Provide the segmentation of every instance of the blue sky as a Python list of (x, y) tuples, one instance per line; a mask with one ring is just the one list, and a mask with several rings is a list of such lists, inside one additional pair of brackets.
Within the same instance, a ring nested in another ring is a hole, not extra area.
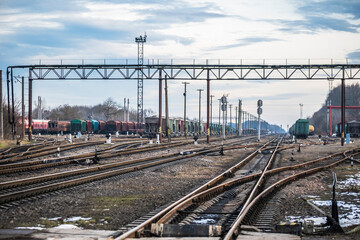
[[(81, 58), (88, 62), (101, 63), (105, 60), (115, 62), (123, 62), (125, 58), (134, 61), (137, 56), (137, 48), (134, 38), (146, 32), (148, 37), (144, 52), (146, 59), (171, 59), (184, 62), (190, 62), (194, 59), (202, 60), (206, 59), (239, 60), (250, 63), (262, 63), (263, 59), (268, 63), (285, 63), (285, 59), (298, 63), (307, 63), (309, 59), (317, 63), (343, 62), (360, 63), (360, 1), (310, 0), (301, 1), (283, 0), (268, 1), (264, 0), (201, 0), (197, 1), (183, 0), (167, 1), (163, 0), (131, 1), (49, 0), (0, 0), (0, 68), (5, 71), (8, 65), (23, 65), (41, 63), (60, 63), (61, 58), (66, 63), (81, 63)], [(240, 81), (222, 82), (212, 81), (212, 92), (217, 100), (222, 94), (229, 94), (230, 103), (235, 105), (238, 99), (243, 99), (244, 109), (256, 114), (256, 101), (261, 97), (264, 101), (264, 119), (270, 122), (286, 125), (291, 123), (299, 117), (299, 103), (304, 103), (304, 115), (309, 116), (323, 104), (328, 90), (328, 83), (324, 81), (295, 81), (257, 82)], [(130, 98), (130, 103), (135, 109), (136, 99), (136, 81), (95, 81), (91, 82), (81, 81), (37, 81), (34, 85), (34, 96), (43, 96), (49, 108), (63, 104), (74, 104), (96, 105), (111, 96), (121, 104), (124, 97)], [(170, 115), (182, 116), (183, 106), (182, 92), (183, 86), (180, 81), (170, 81)], [(205, 82), (197, 81), (188, 85), (189, 117), (198, 117), (198, 88), (205, 88)], [(145, 81), (144, 86), (144, 107), (157, 111), (157, 81)], [(203, 98), (202, 116), (205, 116), (205, 98)], [(218, 115), (214, 106), (214, 118)], [(27, 73), (17, 72), (20, 76)]]

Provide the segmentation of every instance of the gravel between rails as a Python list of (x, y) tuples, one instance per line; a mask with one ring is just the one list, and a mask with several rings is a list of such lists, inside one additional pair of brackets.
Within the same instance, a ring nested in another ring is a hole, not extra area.
[[(164, 166), (158, 166), (132, 173), (123, 175), (98, 182), (87, 184), (71, 189), (61, 191), (62, 193), (51, 195), (31, 201), (22, 201), (19, 206), (6, 209), (0, 210), (0, 228), (12, 228), (22, 226), (41, 226), (50, 227), (61, 223), (63, 219), (74, 216), (90, 217), (92, 220), (76, 223), (81, 227), (93, 229), (106, 229), (117, 230), (122, 226), (161, 206), (179, 198), (187, 193), (195, 187), (200, 185), (225, 170), (243, 157), (248, 150), (233, 150), (225, 152), (225, 156), (200, 156), (178, 162), (167, 164)], [(173, 148), (165, 151), (181, 151), (207, 146), (202, 144), (196, 146), (192, 145), (184, 147)], [(57, 218), (61, 218), (57, 221), (50, 221), (49, 218)], [(144, 156), (154, 153), (146, 153), (138, 155)]]

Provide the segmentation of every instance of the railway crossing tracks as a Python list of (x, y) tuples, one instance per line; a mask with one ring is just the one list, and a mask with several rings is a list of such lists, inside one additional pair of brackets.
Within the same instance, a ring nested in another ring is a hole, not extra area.
[[(353, 149), (349, 151), (341, 152), (300, 164), (284, 167), (276, 168), (272, 168), (281, 144), (281, 138), (274, 141), (270, 141), (257, 149), (239, 163), (205, 184), (146, 220), (137, 226), (124, 233), (119, 233), (116, 239), (125, 239), (131, 237), (151, 236), (162, 237), (220, 237), (223, 239), (235, 239), (240, 232), (244, 222), (249, 222), (249, 218), (268, 198), (278, 190), (295, 180), (333, 167), (342, 163), (347, 160), (352, 156), (360, 154), (360, 149)], [(270, 144), (272, 149), (270, 156), (264, 155), (265, 149), (269, 149)], [(286, 176), (278, 177), (280, 173), (288, 175)]]
[[(179, 154), (179, 152), (164, 154), (159, 154), (149, 157), (104, 164), (77, 170), (67, 171), (17, 180), (0, 183), (0, 204), (7, 204), (22, 199), (43, 194), (78, 185), (126, 173), (140, 170), (146, 168), (194, 157), (203, 154), (220, 151), (223, 146), (217, 146), (212, 148), (207, 147), (199, 149), (187, 151), (187, 154)], [(138, 148), (136, 149), (108, 151), (114, 149), (107, 149), (98, 153), (98, 158), (101, 159), (109, 158), (120, 155), (160, 149), (183, 145), (187, 143), (177, 142), (179, 143), (172, 143), (150, 147)], [(247, 145), (241, 145), (245, 142), (249, 141), (248, 137), (243, 139), (232, 141), (229, 146), (224, 145), (223, 150), (243, 148)], [(88, 158), (94, 155), (77, 156), (77, 160)], [(38, 164), (34, 164), (26, 167), (34, 167)], [(62, 162), (74, 161), (69, 159)], [(7, 169), (3, 169), (2, 171), (11, 170), (11, 168)], [(18, 170), (18, 168), (13, 168)]]

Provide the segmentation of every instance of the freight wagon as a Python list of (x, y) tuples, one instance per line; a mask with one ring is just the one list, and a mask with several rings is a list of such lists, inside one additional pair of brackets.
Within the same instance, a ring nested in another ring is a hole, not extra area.
[[(355, 120), (347, 123), (345, 123), (345, 130), (344, 134), (346, 135), (348, 132), (350, 135), (350, 137), (356, 137), (354, 138), (360, 137), (360, 122)], [(336, 135), (339, 137), (341, 137), (342, 127), (341, 123), (338, 123), (335, 128)]]
[(51, 134), (68, 133), (70, 133), (70, 125), (71, 125), (70, 121), (62, 121), (50, 120), (48, 123), (48, 132)]
[(72, 134), (76, 134), (77, 132), (86, 133), (87, 129), (87, 125), (86, 121), (79, 119), (74, 119), (72, 120), (71, 121), (70, 130)]
[(291, 136), (295, 136), (297, 138), (305, 139), (308, 137), (309, 133), (309, 121), (306, 119), (299, 119), (290, 127), (289, 132)]

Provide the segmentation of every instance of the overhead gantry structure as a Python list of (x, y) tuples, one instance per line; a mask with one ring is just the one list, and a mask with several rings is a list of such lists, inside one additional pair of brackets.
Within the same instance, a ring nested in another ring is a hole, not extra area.
[[(143, 80), (159, 80), (160, 85), (165, 76), (170, 80), (179, 80), (183, 81), (198, 80), (203, 80), (207, 81), (207, 126), (209, 126), (210, 98), (210, 81), (216, 80), (220, 81), (239, 80), (341, 80), (342, 86), (342, 93), (341, 97), (342, 107), (341, 115), (343, 130), (345, 122), (345, 79), (356, 80), (360, 80), (360, 64), (288, 64), (272, 65), (268, 64), (252, 65), (234, 64), (215, 64), (198, 64), (193, 61), (193, 64), (173, 64), (172, 60), (167, 64), (160, 64), (159, 61), (151, 61), (149, 59), (147, 63), (131, 64), (87, 64), (33, 65), (11, 66), (7, 67), (7, 84), (9, 112), (8, 117), (9, 122), (12, 126), (13, 136), (15, 132), (14, 105), (14, 72), (18, 69), (28, 69), (29, 79), (29, 123), (32, 119), (32, 82), (35, 80), (138, 80), (141, 75)], [(344, 142), (344, 130), (342, 131), (342, 145)], [(207, 139), (210, 143), (210, 135), (207, 133)], [(31, 130), (28, 137), (31, 139)]]

